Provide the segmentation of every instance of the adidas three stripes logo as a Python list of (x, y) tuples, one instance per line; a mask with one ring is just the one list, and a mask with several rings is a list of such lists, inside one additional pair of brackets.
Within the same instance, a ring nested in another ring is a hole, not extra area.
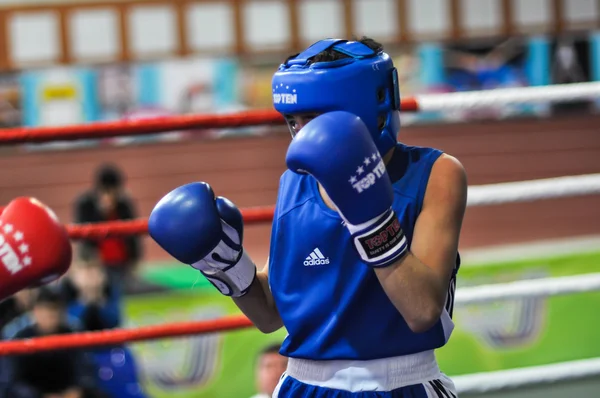
[(305, 258), (304, 265), (306, 266), (325, 265), (330, 263), (330, 262), (329, 258), (324, 256), (320, 250), (319, 248), (315, 248), (310, 254), (310, 255)]

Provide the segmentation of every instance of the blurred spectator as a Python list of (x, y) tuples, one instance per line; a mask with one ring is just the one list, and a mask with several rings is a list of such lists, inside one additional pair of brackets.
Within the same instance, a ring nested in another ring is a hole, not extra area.
[(98, 386), (109, 398), (145, 398), (147, 397), (141, 386), (138, 367), (135, 358), (130, 350), (125, 346), (113, 346), (109, 347), (100, 347), (92, 351), (92, 355), (97, 371), (97, 376), (96, 381)]
[[(552, 58), (551, 73), (553, 84), (565, 84), (578, 83), (590, 81), (590, 77), (588, 71), (590, 63), (587, 54), (586, 48), (589, 44), (585, 41), (579, 41), (571, 36), (562, 36), (556, 38), (556, 43)], [(557, 115), (576, 113), (586, 113), (593, 112), (595, 102), (593, 98), (585, 98), (587, 99), (577, 100), (569, 99), (563, 102), (557, 101), (553, 101), (551, 105), (552, 114)]]
[[(93, 223), (133, 219), (137, 216), (135, 208), (132, 201), (126, 193), (124, 183), (124, 175), (118, 167), (108, 164), (104, 164), (97, 171), (94, 185), (92, 189), (82, 194), (76, 201), (74, 218), (77, 223)], [(86, 241), (84, 245), (95, 247), (99, 250), (101, 262), (106, 267), (110, 284), (116, 289), (119, 295), (125, 289), (130, 290), (134, 270), (141, 256), (140, 238), (136, 235), (123, 238), (107, 238), (100, 241)]]
[[(0, 302), (0, 332), (4, 340), (8, 334), (13, 335), (19, 330), (31, 322), (25, 321), (29, 316), (25, 316), (31, 309), (35, 295), (35, 289), (26, 289), (17, 293), (4, 301)], [(0, 356), (0, 398), (8, 398), (7, 391), (10, 381), (10, 365), (6, 356)]]
[(287, 367), (287, 357), (283, 356), (279, 354), (280, 344), (274, 344), (266, 347), (259, 353), (259, 355), (256, 366), (256, 386), (258, 393), (251, 398), (270, 398), (282, 375)]
[[(15, 355), (8, 358), (8, 368), (2, 371), (10, 373), (10, 383), (7, 396), (13, 398), (89, 398), (104, 397), (95, 390), (93, 374), (83, 352), (79, 350), (55, 350), (31, 354)], [(25, 339), (49, 335), (73, 333), (74, 329), (67, 324), (65, 303), (59, 292), (51, 288), (41, 287), (37, 294), (31, 312), (32, 323), (17, 332), (13, 338), (18, 339)]]
[[(74, 262), (69, 271), (60, 282), (60, 290), (67, 303), (68, 313), (79, 321), (83, 329), (87, 331), (95, 331), (113, 328), (119, 326), (121, 321), (121, 312), (119, 298), (114, 289), (108, 281), (105, 268), (101, 265), (98, 250), (90, 245), (79, 250), (80, 257)], [(96, 386), (111, 398), (141, 398), (145, 397), (140, 384), (136, 362), (131, 352), (126, 346), (117, 345), (113, 346), (92, 347), (88, 350), (89, 360), (94, 370)]]
[(3, 74), (0, 78), (0, 128), (19, 127), (22, 123), (22, 102), (21, 93), (17, 79), (14, 74)]
[[(29, 295), (28, 300), (30, 300), (29, 306), (22, 312), (5, 325), (1, 331), (1, 339), (6, 340), (13, 339), (18, 332), (25, 328), (30, 326), (34, 323), (33, 312), (32, 313), (33, 306), (37, 299), (40, 289), (38, 288), (28, 289)], [(81, 331), (82, 327), (78, 319), (67, 314), (66, 318), (66, 322), (70, 327), (72, 329), (76, 331)], [(55, 285), (48, 285), (45, 289), (54, 289)], [(23, 292), (20, 292), (13, 297), (20, 295), (23, 297)]]
[(0, 303), (0, 330), (4, 329), (5, 326), (18, 317), (30, 310), (32, 304), (34, 291), (33, 289), (25, 289), (8, 298)]
[(69, 271), (60, 282), (60, 289), (67, 304), (68, 314), (79, 321), (83, 330), (92, 331), (113, 328), (119, 326), (121, 319), (119, 298), (114, 287), (108, 282), (107, 271), (102, 265), (97, 248), (90, 246), (85, 246), (79, 251), (80, 257), (74, 262)]

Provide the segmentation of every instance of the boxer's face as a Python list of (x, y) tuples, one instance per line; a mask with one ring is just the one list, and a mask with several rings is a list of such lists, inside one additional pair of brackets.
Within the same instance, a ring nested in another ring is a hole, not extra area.
[(291, 133), (293, 138), (308, 122), (309, 122), (313, 119), (319, 115), (316, 113), (309, 113), (305, 114), (301, 114), (287, 115), (284, 116), (289, 127)]
[(258, 368), (258, 388), (261, 393), (271, 395), (278, 383), (281, 376), (286, 369), (287, 365), (287, 358), (277, 353), (264, 353), (259, 361)]

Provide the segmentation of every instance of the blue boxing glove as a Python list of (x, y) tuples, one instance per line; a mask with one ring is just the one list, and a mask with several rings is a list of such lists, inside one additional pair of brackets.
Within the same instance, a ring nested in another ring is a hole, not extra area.
[(317, 116), (305, 125), (293, 139), (287, 151), (286, 162), (289, 169), (295, 172), (312, 174), (323, 187), (343, 218), (352, 238), (357, 251), (364, 262), (374, 267), (384, 267), (390, 265), (407, 252), (407, 240), (392, 206), (393, 200), (393, 188), (384, 163), (367, 127), (359, 117), (348, 112), (336, 111)]
[(243, 234), (243, 221), (241, 213), (232, 202), (222, 197), (215, 198), (213, 190), (207, 183), (197, 182), (178, 187), (160, 200), (151, 212), (148, 223), (150, 236), (166, 251), (179, 261), (199, 270), (221, 293), (227, 296), (240, 297), (246, 293), (256, 276), (256, 266), (247, 255), (242, 246)]

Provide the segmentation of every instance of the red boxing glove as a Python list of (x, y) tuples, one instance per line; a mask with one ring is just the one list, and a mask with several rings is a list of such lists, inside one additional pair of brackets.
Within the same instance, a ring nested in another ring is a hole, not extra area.
[(68, 270), (72, 259), (72, 251), (70, 241), (66, 230), (60, 223), (55, 213), (41, 202), (33, 198), (20, 197), (12, 201), (4, 209), (0, 217), (0, 301), (25, 288), (43, 285), (56, 280)]

